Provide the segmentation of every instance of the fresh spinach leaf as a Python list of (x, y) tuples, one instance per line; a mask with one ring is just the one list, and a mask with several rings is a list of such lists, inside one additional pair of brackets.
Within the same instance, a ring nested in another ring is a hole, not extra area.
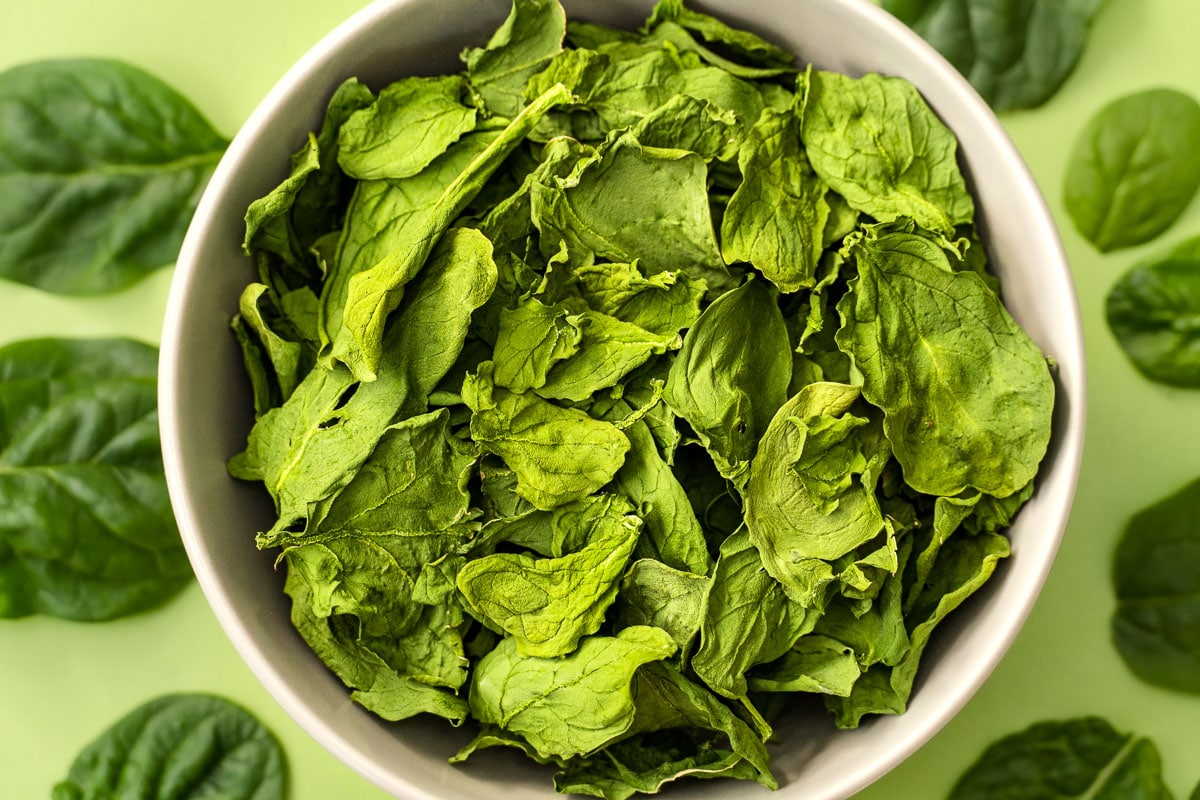
[(692, 572), (678, 570), (650, 557), (633, 562), (622, 580), (617, 603), (617, 626), (621, 628), (644, 625), (660, 628), (669, 632), (681, 651), (686, 651), (695, 636), (700, 630), (704, 597), (708, 590), (710, 579)]
[(468, 376), (463, 387), (463, 399), (472, 410), (471, 435), (482, 448), (501, 457), (517, 475), (517, 493), (538, 508), (547, 509), (591, 495), (614, 477), (630, 447), (629, 439), (612, 424), (594, 419), (576, 409), (561, 407), (530, 393), (517, 394), (493, 385), (490, 363), (475, 376)]
[(698, 35), (711, 44), (726, 48), (746, 63), (761, 67), (790, 68), (796, 58), (791, 53), (749, 31), (732, 27), (718, 18), (687, 8), (681, 0), (658, 0), (646, 25), (646, 30), (651, 32), (668, 22), (674, 23)]
[(730, 698), (744, 698), (747, 694), (746, 672), (755, 665), (775, 660), (790, 650), (800, 637), (811, 630), (819, 614), (791, 600), (781, 585), (765, 571), (759, 553), (743, 530), (732, 535), (723, 543), (703, 608), (700, 647), (690, 663), (698, 676), (717, 693)]
[(48, 60), (19, 66), (0, 74), (0, 277), (59, 294), (88, 295), (120, 290), (173, 262), (203, 188), (228, 143), (183, 96), (157, 78), (131, 65), (106, 59)]
[[(299, 283), (314, 284), (316, 276), (324, 272), (313, 249), (322, 237), (334, 234), (341, 225), (352, 182), (338, 169), (338, 135), (341, 127), (349, 116), (372, 103), (375, 98), (367, 87), (355, 79), (349, 79), (337, 87), (328, 104), (322, 127), (291, 158), (291, 173), (269, 194), (253, 202), (247, 210), (244, 249), (261, 261), (265, 259), (275, 268), (259, 266), (264, 278), (291, 287)], [(284, 287), (274, 284), (275, 291), (283, 293)]]
[(1098, 111), (1077, 138), (1070, 155), (1064, 181), (1064, 204), (1078, 232), (1104, 253), (1150, 241), (1171, 226), (1189, 206), (1200, 185), (1200, 105), (1193, 97), (1177, 90), (1164, 88), (1141, 91), (1119, 98)]
[(390, 314), (399, 304), (404, 284), (428, 258), (441, 237), (486, 181), (550, 108), (570, 98), (566, 89), (559, 86), (552, 88), (529, 104), (453, 181), (439, 196), (426, 213), (411, 223), (398, 247), (384, 255), (382, 260), (349, 278), (342, 327), (331, 333), (331, 353), (361, 380), (373, 381), (384, 351), (382, 344), (385, 324)]
[(655, 794), (667, 784), (686, 776), (699, 779), (724, 778), (756, 780), (759, 774), (754, 766), (737, 753), (715, 747), (710, 743), (672, 731), (643, 734), (617, 742), (591, 758), (570, 760), (555, 777), (555, 790), (565, 794), (581, 794), (602, 797), (608, 800), (626, 800), (638, 793)]
[[(871, 487), (860, 479), (874, 453), (874, 442), (863, 434), (865, 420), (850, 413), (861, 392), (857, 387), (831, 383), (812, 383), (802, 389), (780, 408), (764, 434), (751, 466), (744, 494), (746, 527), (767, 573), (780, 583), (789, 598), (805, 607), (818, 606), (823, 587), (835, 577), (830, 563), (876, 537), (884, 529), (884, 520)], [(833, 486), (808, 476), (809, 466), (825, 458), (832, 459), (839, 477)]]
[(17, 617), (38, 613), (84, 621), (106, 620), (156, 607), (175, 595), (190, 582), (191, 571), (172, 516), (161, 459), (156, 398), (157, 350), (149, 345), (122, 339), (35, 339), (0, 347), (0, 496), (7, 498), (0, 520), (0, 617)]
[(910, 26), (948, 59), (972, 84), (996, 112), (1041, 106), (1054, 95), (1073, 71), (1085, 48), (1088, 28), (1104, 0), (883, 0), (883, 7)]
[(1200, 510), (1200, 481), (1193, 482), (1135, 514), (1129, 521), (1114, 552), (1112, 575), (1117, 603), (1112, 619), (1112, 633), (1118, 652), (1137, 676), (1154, 685), (1192, 693), (1200, 693), (1200, 562), (1200, 531), (1196, 524)]
[(1119, 732), (1106, 720), (1096, 717), (1038, 723), (994, 742), (960, 778), (949, 795), (949, 800), (1057, 800), (1065, 798), (1121, 797), (1131, 800), (1172, 800), (1173, 796), (1163, 781), (1158, 750), (1149, 739)]
[(151, 797), (169, 797), (178, 800), (200, 800), (218, 795), (225, 800), (283, 800), (287, 790), (287, 768), (283, 752), (273, 735), (248, 711), (218, 696), (194, 694), (166, 695), (141, 705), (109, 728), (77, 756), (66, 779), (53, 787), (52, 800), (128, 800)]
[(587, 261), (589, 253), (600, 259), (628, 263), (637, 258), (649, 276), (665, 271), (687, 270), (696, 277), (722, 276), (726, 272), (714, 235), (706, 187), (707, 170), (703, 159), (690, 151), (647, 149), (627, 134), (589, 160), (584, 160), (568, 178), (533, 186), (532, 217), (540, 232), (543, 254), (552, 256), (564, 241), (573, 264)]
[(1122, 276), (1110, 290), (1106, 304), (1106, 315), (1109, 328), (1130, 361), (1146, 378), (1170, 385), (1193, 388), (1200, 387), (1200, 258), (1170, 255), (1163, 259), (1137, 265)]
[[(381, 630), (365, 631), (357, 614), (337, 614), (330, 595), (332, 581), (360, 570), (328, 545), (314, 544), (297, 547), (284, 554), (289, 564), (284, 592), (292, 599), (291, 621), (304, 640), (340, 680), (353, 690), (351, 698), (384, 719), (395, 721), (426, 712), (459, 723), (468, 715), (467, 701), (453, 693), (466, 679), (461, 631), (462, 615), (455, 605), (427, 606), (419, 609), (419, 615), (396, 618), (390, 614), (376, 618), (388, 626)], [(365, 550), (375, 561), (368, 573), (398, 572), (387, 548), (367, 541), (346, 553), (362, 559)], [(307, 574), (302, 568), (292, 568), (292, 560), (305, 557), (304, 548), (324, 550), (319, 560), (336, 568), (336, 572)], [(397, 591), (397, 581), (392, 579), (390, 593)]]

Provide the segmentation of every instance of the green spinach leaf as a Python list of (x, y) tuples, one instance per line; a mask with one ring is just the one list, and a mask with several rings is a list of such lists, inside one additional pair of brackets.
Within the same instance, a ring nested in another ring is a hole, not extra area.
[(275, 737), (248, 711), (218, 696), (193, 694), (163, 695), (133, 710), (86, 747), (71, 766), (67, 779), (54, 786), (51, 800), (132, 800), (136, 798), (158, 797), (193, 800), (214, 796), (214, 787), (224, 800), (283, 800), (287, 789), (286, 760)]
[(591, 753), (628, 731), (635, 722), (636, 710), (632, 686), (637, 669), (671, 656), (676, 648), (669, 634), (657, 628), (640, 626), (623, 629), (613, 637), (595, 636), (585, 638), (576, 651), (564, 658), (553, 659), (519, 656), (514, 640), (507, 638), (479, 662), (472, 675), (470, 698), (472, 715), (485, 724), (493, 724), (524, 737), (540, 756), (564, 758)]
[(1112, 635), (1118, 651), (1133, 672), (1149, 683), (1180, 691), (1200, 694), (1200, 574), (1200, 531), (1196, 523), (1200, 509), (1200, 481), (1195, 481), (1139, 512), (1130, 519), (1115, 550), (1112, 574), (1117, 603), (1112, 619)]
[(712, 456), (722, 476), (735, 480), (744, 477), (758, 442), (778, 408), (784, 403), (791, 372), (791, 354), (786, 328), (773, 290), (760, 280), (751, 279), (737, 289), (727, 292), (713, 301), (687, 333), (670, 371), (663, 397), (670, 407), (688, 422)]
[(371, 105), (352, 113), (341, 126), (338, 135), (338, 164), (347, 176), (360, 180), (399, 179), (416, 175), (463, 135), (475, 129), (477, 110), (461, 103), (460, 97), (466, 89), (462, 76), (438, 77), (411, 77), (395, 82), (383, 90)]
[(1173, 89), (1150, 89), (1121, 97), (1099, 111), (1079, 135), (1069, 157), (1064, 184), (1064, 204), (1078, 232), (1103, 252), (1145, 243), (1169, 228), (1190, 204), (1200, 185), (1200, 152), (1195, 145), (1200, 139), (1200, 104), (1189, 95)]
[(1095, 717), (1038, 723), (994, 742), (960, 778), (950, 793), (950, 800), (1049, 800), (1118, 797), (1133, 800), (1172, 800), (1173, 796), (1163, 781), (1159, 754), (1154, 744), (1148, 739), (1118, 732), (1105, 720)]
[(749, 262), (782, 292), (793, 292), (813, 285), (824, 244), (823, 237), (830, 211), (826, 198), (827, 187), (814, 173), (800, 142), (798, 122), (790, 110), (782, 112), (766, 110), (754, 125), (739, 154), (739, 167), (745, 179), (730, 198), (721, 223), (722, 254), (727, 262)]
[(1107, 322), (1119, 345), (1136, 368), (1149, 379), (1175, 386), (1200, 388), (1200, 258), (1190, 259), (1182, 256), (1170, 255), (1163, 259), (1135, 266), (1119, 279), (1110, 290), (1106, 305)]
[(0, 516), (0, 617), (17, 617), (38, 613), (84, 621), (106, 620), (156, 607), (178, 593), (190, 581), (191, 571), (171, 513), (160, 453), (156, 396), (157, 352), (153, 347), (129, 340), (35, 339), (0, 347), (0, 496), (7, 498)]
[(1089, 27), (1103, 0), (883, 0), (883, 7), (909, 25), (948, 59), (972, 84), (996, 112), (1040, 106), (1053, 96), (1073, 71), (1084, 50)]
[(514, 118), (523, 108), (522, 95), (529, 79), (544, 68), (551, 58), (561, 50), (566, 28), (566, 20), (561, 4), (555, 0), (515, 0), (510, 15), (493, 35), (485, 48), (468, 49), (463, 55), (468, 79), (483, 99), (489, 111), (502, 117)]
[(173, 262), (203, 188), (228, 143), (183, 96), (157, 78), (133, 66), (111, 59), (37, 61), (0, 73), (0, 276), (52, 292), (76, 295), (106, 293), (127, 287), (155, 270)]
[(1044, 357), (976, 272), (952, 272), (945, 253), (936, 243), (912, 233), (886, 233), (876, 238), (865, 237), (851, 247), (858, 266), (858, 276), (837, 306), (844, 325), (835, 336), (839, 349), (848, 354), (863, 377), (863, 397), (885, 411), (884, 427), (907, 483), (920, 492), (953, 497), (969, 487), (1002, 498), (1018, 491), (1032, 480), (1049, 443), (1054, 386)]
[(851, 207), (886, 223), (908, 216), (925, 228), (951, 234), (957, 225), (972, 222), (975, 207), (956, 162), (957, 142), (952, 133), (935, 116), (912, 84), (900, 79), (869, 74), (858, 80), (830, 72), (813, 71), (806, 75), (802, 108), (802, 135), (812, 167), (823, 181), (846, 199)]

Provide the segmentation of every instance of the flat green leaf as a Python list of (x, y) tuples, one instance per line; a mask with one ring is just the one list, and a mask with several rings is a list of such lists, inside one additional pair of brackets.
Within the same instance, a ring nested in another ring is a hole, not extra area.
[[(656, 559), (674, 568), (702, 575), (707, 574), (710, 561), (703, 531), (689, 502), (687, 494), (671, 467), (660, 454), (650, 427), (642, 419), (623, 428), (631, 446), (622, 466), (614, 477), (614, 486), (637, 506), (645, 524), (635, 552), (639, 557)], [(627, 415), (634, 412), (625, 402), (618, 402), (605, 419), (615, 421), (615, 414)]]
[(1188, 94), (1172, 89), (1150, 89), (1124, 96), (1103, 107), (1090, 121), (1078, 137), (1068, 160), (1064, 185), (1064, 205), (1079, 232), (1102, 252), (1134, 246), (1151, 240), (1171, 226), (1189, 206), (1200, 185), (1200, 154), (1194, 144), (1200, 140), (1200, 104)]
[(614, 800), (626, 800), (638, 793), (653, 794), (680, 778), (706, 779), (723, 777), (746, 780), (756, 780), (759, 774), (756, 768), (739, 754), (715, 747), (708, 742), (696, 742), (681, 733), (675, 736), (655, 732), (632, 737), (610, 745), (592, 757), (571, 759), (555, 777), (555, 789), (562, 793), (589, 795)]
[(449, 411), (441, 409), (404, 420), (387, 428), (368, 458), (356, 472), (353, 478), (330, 502), (328, 507), (303, 536), (286, 535), (258, 540), (261, 547), (298, 543), (329, 535), (430, 534), (448, 530), (471, 519), (470, 496), (466, 488), (479, 453), (472, 443), (463, 441), (449, 432)]
[(512, 9), (507, 19), (493, 35), (485, 48), (468, 49), (463, 54), (468, 79), (483, 99), (489, 111), (503, 117), (515, 117), (523, 107), (522, 96), (529, 78), (543, 69), (553, 56), (561, 51), (566, 28), (565, 14), (558, 0), (514, 0)]
[(909, 216), (923, 227), (950, 235), (955, 226), (972, 221), (975, 207), (956, 162), (957, 142), (952, 133), (933, 114), (913, 85), (901, 79), (869, 74), (859, 80), (835, 73), (815, 71), (808, 73), (802, 116), (802, 135), (812, 167), (825, 183), (848, 200), (850, 206), (884, 223)]
[(0, 513), (0, 617), (18, 617), (38, 613), (84, 621), (107, 620), (159, 606), (187, 586), (192, 574), (172, 516), (160, 453), (156, 396), (157, 350), (129, 339), (35, 339), (0, 347), (0, 497), (6, 498)]
[(197, 694), (165, 695), (139, 706), (105, 731), (78, 755), (66, 779), (53, 787), (52, 800), (132, 800), (152, 797), (191, 800), (214, 797), (216, 791), (223, 800), (283, 800), (287, 790), (287, 768), (284, 755), (275, 737), (248, 711), (221, 697)]
[(1119, 345), (1136, 368), (1149, 379), (1170, 385), (1186, 387), (1200, 387), (1200, 258), (1191, 259), (1170, 255), (1164, 259), (1134, 266), (1111, 287), (1106, 304), (1107, 323)]
[(705, 41), (724, 47), (746, 62), (757, 66), (787, 68), (791, 67), (795, 59), (793, 54), (747, 30), (736, 28), (715, 17), (687, 8), (681, 0), (658, 0), (645, 27), (650, 32), (668, 20), (701, 36)]
[(1122, 658), (1138, 677), (1154, 685), (1191, 693), (1200, 693), (1200, 582), (1200, 528), (1196, 527), (1200, 505), (1200, 480), (1191, 483), (1137, 513), (1129, 520), (1114, 552), (1112, 576), (1117, 602), (1112, 619), (1113, 640)]
[(593, 419), (581, 411), (557, 406), (531, 393), (517, 394), (493, 385), (489, 364), (488, 369), (467, 377), (463, 387), (463, 399), (472, 410), (471, 435), (483, 449), (500, 456), (517, 475), (519, 495), (539, 508), (548, 509), (590, 495), (613, 478), (630, 447), (629, 439), (612, 424)]
[(664, 397), (669, 406), (690, 424), (724, 476), (733, 479), (743, 475), (770, 420), (785, 400), (791, 372), (791, 350), (784, 321), (773, 291), (763, 281), (753, 279), (714, 300), (687, 333), (670, 371)]
[(740, 151), (738, 164), (744, 179), (730, 199), (721, 223), (721, 251), (726, 262), (749, 262), (782, 292), (793, 292), (813, 285), (824, 244), (823, 239), (830, 209), (825, 197), (828, 188), (812, 170), (799, 137), (799, 124), (792, 111), (777, 112), (767, 109), (754, 125)]
[(644, 276), (637, 263), (605, 263), (592, 265), (581, 265), (574, 271), (579, 283), (578, 287), (583, 297), (594, 310), (658, 335), (672, 335), (692, 326), (700, 316), (700, 306), (707, 287), (703, 280), (692, 278), (685, 273), (661, 272), (649, 277)]
[(848, 696), (862, 672), (853, 649), (840, 641), (814, 634), (802, 637), (781, 658), (752, 674), (749, 681), (750, 688), (757, 692), (804, 692)]
[(351, 114), (341, 127), (338, 136), (338, 164), (348, 176), (360, 180), (399, 179), (415, 176), (463, 135), (475, 128), (476, 110), (462, 103), (460, 97), (465, 90), (464, 78), (457, 76), (407, 77), (388, 85), (370, 105)]
[(995, 741), (960, 778), (950, 793), (950, 800), (1063, 800), (1097, 798), (1132, 800), (1172, 800), (1173, 796), (1163, 780), (1161, 762), (1157, 749), (1150, 740), (1118, 732), (1105, 720), (1094, 716), (1075, 719), (1039, 723)]
[(582, 319), (559, 304), (548, 305), (535, 298), (531, 297), (519, 301), (515, 307), (502, 309), (499, 314), (499, 323), (493, 359), (495, 365), (494, 376), (496, 384), (518, 393), (545, 386), (548, 371), (557, 363), (574, 355), (579, 349), (582, 336)]
[(228, 143), (183, 96), (150, 74), (122, 62), (100, 59), (42, 61), (15, 67), (0, 75), (0, 277), (56, 293), (82, 295), (111, 292), (131, 285), (174, 260), (202, 190)]
[(1053, 96), (1073, 71), (1085, 47), (1089, 26), (1103, 0), (884, 0), (883, 7), (909, 25), (948, 59), (972, 84), (996, 112), (1040, 106)]
[(837, 306), (844, 324), (836, 336), (838, 347), (850, 356), (863, 381), (863, 397), (884, 411), (884, 428), (908, 485), (925, 494), (953, 496), (968, 488), (999, 497), (1010, 495), (1030, 483), (1048, 446), (1055, 389), (1043, 355), (976, 272), (952, 272), (944, 251), (934, 243), (915, 234), (891, 233), (861, 241), (852, 247), (859, 275)]
[(651, 626), (624, 628), (614, 636), (585, 637), (577, 650), (564, 658), (551, 659), (519, 656), (513, 639), (506, 639), (479, 661), (472, 674), (470, 696), (471, 714), (484, 724), (493, 724), (524, 737), (540, 756), (565, 758), (593, 752), (630, 729), (636, 716), (632, 687), (636, 673), (641, 666), (668, 658), (677, 649), (669, 634)]
[(556, 558), (534, 558), (524, 554), (497, 553), (470, 561), (458, 572), (457, 585), (472, 612), (492, 627), (513, 638), (518, 654), (549, 658), (572, 653), (581, 638), (597, 632), (617, 592), (619, 579), (631, 555), (641, 524), (628, 502), (610, 495), (606, 504), (598, 510), (600, 518), (590, 523), (591, 535), (579, 550)]
[(656, 109), (640, 119), (633, 128), (634, 137), (645, 146), (690, 151), (700, 155), (706, 162), (715, 159), (729, 161), (735, 159), (742, 140), (744, 125), (732, 110), (721, 108), (709, 101), (686, 94), (678, 94)]
[[(493, 131), (482, 131), (466, 135), (414, 177), (393, 181), (358, 181), (345, 213), (344, 227), (338, 241), (334, 257), (321, 290), (320, 326), (322, 346), (328, 346), (343, 326), (350, 281), (354, 276), (371, 268), (405, 245), (412, 230), (425, 225), (435, 212), (443, 195), (465, 170), (495, 141), (498, 134)], [(404, 264), (405, 273), (392, 276), (398, 287), (398, 296), (402, 297), (404, 286), (425, 264), (415, 260)]]

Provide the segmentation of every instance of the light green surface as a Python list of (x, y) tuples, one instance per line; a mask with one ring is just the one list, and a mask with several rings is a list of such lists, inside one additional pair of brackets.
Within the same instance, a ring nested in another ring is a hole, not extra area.
[[(1096, 25), (1084, 61), (1061, 93), (1044, 108), (1003, 119), (1038, 179), (1062, 228), (1083, 310), (1089, 369), (1089, 429), (1083, 471), (1070, 528), (1048, 585), (1012, 650), (968, 707), (919, 753), (859, 796), (859, 800), (937, 800), (991, 739), (1040, 719), (1094, 713), (1154, 738), (1163, 752), (1169, 784), (1184, 797), (1200, 778), (1194, 751), (1200, 736), (1200, 700), (1143, 686), (1126, 671), (1109, 643), (1109, 555), (1125, 519), (1135, 510), (1200, 473), (1200, 394), (1151, 385), (1139, 378), (1118, 351), (1102, 320), (1107, 287), (1133, 262), (1200, 231), (1200, 203), (1158, 241), (1140, 249), (1100, 256), (1076, 235), (1062, 210), (1060, 183), (1071, 140), (1094, 110), (1123, 92), (1167, 84), (1200, 95), (1200, 6), (1192, 0), (1109, 0)], [(0, 623), (0, 799), (44, 799), (80, 747), (131, 707), (163, 692), (200, 690), (222, 693), (251, 708), (279, 735), (291, 759), (294, 800), (382, 800), (386, 797), (312, 742), (265, 693), (227, 641), (196, 586), (162, 610), (117, 623), (83, 625), (38, 618)], [(284, 70), (325, 32), (361, 6), (356, 0), (208, 0), (202, 3), (138, 0), (0, 0), (0, 69), (30, 59), (87, 55), (118, 56), (156, 72), (194, 100), (223, 132), (231, 135)], [(128, 335), (157, 340), (170, 274), (165, 271), (130, 291), (97, 300), (71, 300), (0, 282), (0, 342), (37, 335)]]

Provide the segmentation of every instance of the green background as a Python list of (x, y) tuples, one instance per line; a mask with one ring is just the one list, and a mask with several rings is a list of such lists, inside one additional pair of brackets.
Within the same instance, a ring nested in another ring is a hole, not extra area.
[[(1003, 122), (1032, 168), (1062, 229), (1080, 299), (1088, 348), (1089, 424), (1084, 464), (1071, 523), (1048, 584), (1013, 648), (974, 699), (930, 744), (862, 794), (857, 800), (927, 800), (940, 797), (991, 740), (1038, 720), (1096, 713), (1108, 717), (1118, 728), (1151, 736), (1162, 750), (1169, 785), (1185, 797), (1200, 778), (1195, 752), (1200, 736), (1200, 699), (1148, 688), (1127, 672), (1109, 642), (1108, 621), (1113, 602), (1108, 576), (1111, 551), (1127, 517), (1200, 473), (1200, 394), (1148, 384), (1135, 373), (1118, 350), (1102, 319), (1107, 288), (1131, 264), (1200, 232), (1200, 203), (1156, 242), (1139, 249), (1100, 256), (1075, 233), (1061, 206), (1061, 183), (1068, 149), (1087, 118), (1103, 104), (1129, 91), (1165, 84), (1200, 94), (1200, 5), (1193, 0), (1109, 0), (1100, 14), (1079, 68), (1060, 93), (1041, 109), (1004, 115)], [(167, 691), (210, 691), (235, 699), (254, 711), (279, 735), (291, 762), (294, 800), (383, 800), (386, 796), (321, 749), (269, 697), (232, 649), (195, 584), (163, 609), (114, 623), (87, 625), (40, 618), (0, 622), (0, 798), (45, 798), (82, 746), (135, 705)], [(117, 56), (157, 73), (193, 100), (221, 130), (231, 136), (284, 71), (322, 35), (361, 6), (358, 0), (208, 0), (202, 3), (141, 0), (0, 0), (0, 69), (40, 57)], [(131, 290), (95, 300), (59, 298), (0, 281), (0, 342), (40, 335), (91, 336), (121, 334), (157, 341), (171, 275), (166, 269)]]

